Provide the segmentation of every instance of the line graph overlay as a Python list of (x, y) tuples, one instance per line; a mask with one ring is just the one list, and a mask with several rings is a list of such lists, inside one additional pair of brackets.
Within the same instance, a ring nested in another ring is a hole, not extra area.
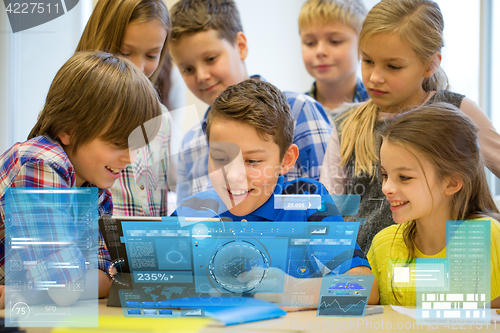
[(317, 313), (321, 316), (363, 316), (367, 303), (367, 297), (351, 296), (323, 296), (321, 299), (319, 308)]

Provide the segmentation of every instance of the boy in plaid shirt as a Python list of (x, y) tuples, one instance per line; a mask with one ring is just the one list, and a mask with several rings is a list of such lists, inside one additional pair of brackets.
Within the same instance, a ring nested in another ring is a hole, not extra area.
[[(131, 162), (129, 149), (136, 149), (147, 141), (142, 135), (155, 136), (159, 126), (150, 121), (146, 127), (144, 123), (161, 115), (160, 105), (153, 85), (129, 60), (106, 53), (90, 52), (82, 52), (76, 54), (59, 70), (50, 87), (43, 110), (27, 141), (15, 144), (0, 157), (0, 284), (5, 284), (5, 254), (4, 239), (6, 211), (5, 202), (5, 191), (11, 187), (58, 187), (62, 188), (81, 187), (99, 187), (98, 210), (99, 216), (112, 213), (111, 195), (108, 189), (120, 175), (121, 171)], [(98, 275), (99, 279), (99, 297), (105, 297), (112, 283), (105, 273), (110, 263), (110, 258), (102, 236), (99, 231)], [(49, 241), (55, 242), (72, 236), (72, 231), (57, 229), (46, 232)], [(82, 277), (86, 270), (84, 266), (64, 274), (66, 282)], [(49, 272), (34, 272), (34, 275), (45, 280), (55, 279)], [(135, 140), (133, 135), (140, 131), (139, 139)], [(0, 293), (4, 298), (3, 285)]]
[[(228, 87), (248, 79), (245, 61), (248, 51), (247, 43), (236, 4), (231, 0), (181, 0), (171, 8), (172, 22), (172, 32), (169, 50), (173, 60), (178, 66), (186, 84), (196, 97), (209, 105), (213, 104), (218, 95)], [(290, 106), (294, 120), (294, 132), (293, 143), (297, 145), (300, 153), (296, 163), (284, 177), (285, 182), (302, 177), (307, 177), (318, 180), (327, 143), (332, 129), (328, 118), (321, 105), (309, 96), (292, 92), (284, 92)], [(177, 174), (177, 198), (179, 203), (188, 196), (213, 188), (208, 175), (208, 150), (206, 136), (207, 117), (210, 112), (208, 108), (202, 121), (188, 132), (183, 139)], [(252, 79), (262, 79), (259, 75), (253, 75)]]

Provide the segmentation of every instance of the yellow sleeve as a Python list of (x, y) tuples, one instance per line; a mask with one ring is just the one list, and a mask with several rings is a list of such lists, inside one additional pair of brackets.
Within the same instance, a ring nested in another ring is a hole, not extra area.
[(491, 254), (491, 294), (490, 296), (492, 300), (500, 296), (500, 222), (493, 220), (491, 222), (491, 250), (490, 248)]

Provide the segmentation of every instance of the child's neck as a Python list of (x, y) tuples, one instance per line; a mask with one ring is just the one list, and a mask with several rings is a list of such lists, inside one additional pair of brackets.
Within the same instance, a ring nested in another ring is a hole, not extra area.
[(331, 110), (335, 109), (345, 102), (352, 102), (354, 97), (357, 80), (355, 73), (354, 74), (343, 80), (332, 82), (324, 82), (316, 81), (316, 94), (315, 99), (325, 107)]
[(398, 104), (386, 106), (380, 106), (380, 111), (386, 113), (399, 113), (407, 111), (411, 109), (415, 109), (423, 105), (428, 102), (434, 93), (432, 92), (427, 92), (421, 88), (418, 93), (413, 96), (401, 104)]
[(417, 226), (416, 230), (417, 230), (414, 241), (416, 247), (424, 254), (429, 256), (438, 254), (440, 252), (446, 247), (446, 221), (452, 218), (449, 216), (445, 216), (442, 214), (438, 214), (442, 216), (433, 216), (432, 218), (420, 219), (416, 221)]

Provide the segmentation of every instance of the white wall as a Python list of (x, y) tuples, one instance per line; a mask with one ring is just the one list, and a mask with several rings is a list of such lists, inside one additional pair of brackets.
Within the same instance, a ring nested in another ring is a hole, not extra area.
[(73, 53), (92, 9), (92, 0), (81, 0), (77, 6), (62, 16), (40, 26), (13, 34), (5, 10), (0, 10), (0, 61), (1, 65), (0, 88), (0, 153), (2, 153), (16, 142), (24, 141), (36, 122), (37, 116), (43, 105), (51, 82), (58, 70)]

